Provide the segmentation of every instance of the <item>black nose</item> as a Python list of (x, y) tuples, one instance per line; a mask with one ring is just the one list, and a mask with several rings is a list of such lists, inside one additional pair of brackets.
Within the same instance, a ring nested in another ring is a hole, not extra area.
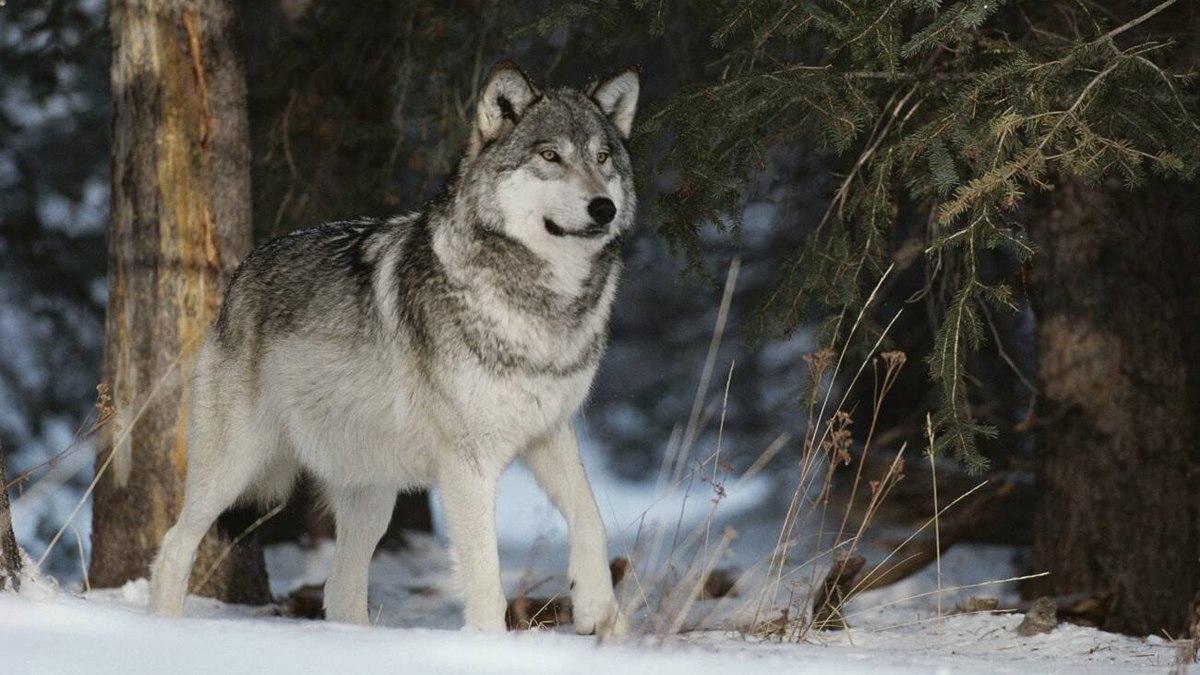
[(588, 206), (588, 212), (595, 222), (603, 225), (611, 222), (615, 216), (616, 212), (616, 207), (612, 200), (604, 197), (600, 197), (591, 200)]

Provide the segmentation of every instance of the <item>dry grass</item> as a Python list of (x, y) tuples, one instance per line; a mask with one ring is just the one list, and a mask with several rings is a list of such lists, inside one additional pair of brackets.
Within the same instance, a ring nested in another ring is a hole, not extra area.
[[(933, 516), (880, 560), (865, 566), (859, 552), (893, 488), (904, 478), (906, 446), (902, 446), (880, 475), (870, 475), (866, 468), (881, 411), (907, 359), (902, 352), (880, 350), (900, 312), (893, 316), (863, 360), (852, 364), (847, 352), (892, 270), (884, 273), (861, 311), (839, 341), (840, 351), (826, 348), (805, 356), (809, 380), (820, 394), (807, 410), (807, 433), (800, 439), (791, 497), (772, 548), (740, 574), (732, 585), (735, 592), (697, 609), (704, 585), (738, 536), (731, 528), (718, 526), (717, 515), (729, 481), (735, 491), (760, 474), (777, 455), (796, 440), (781, 434), (737, 479), (730, 481), (731, 468), (722, 462), (722, 441), (729, 393), (735, 369), (730, 363), (723, 392), (709, 392), (739, 267), (735, 260), (726, 279), (722, 302), (687, 425), (673, 433), (659, 473), (657, 493), (681, 502), (679, 515), (673, 527), (655, 527), (643, 516), (637, 522), (632, 549), (622, 553), (634, 562), (630, 579), (620, 586), (623, 611), (639, 618), (637, 633), (659, 639), (690, 630), (733, 630), (746, 637), (795, 641), (806, 639), (813, 630), (840, 627), (861, 612), (846, 611), (845, 604), (861, 593), (893, 582), (917, 569), (917, 561), (899, 556), (904, 547), (932, 526), (938, 589), (905, 600), (934, 595), (939, 626), (943, 615), (942, 593), (973, 586), (943, 587), (941, 570), (942, 516), (986, 485), (985, 481), (944, 504), (936, 489), (936, 465), (933, 470)], [(851, 391), (870, 376), (872, 396), (861, 447), (853, 447), (857, 421), (847, 405)], [(704, 484), (710, 486), (712, 506), (702, 522), (685, 532), (682, 510)], [(849, 483), (845, 498), (832, 499), (835, 475), (842, 466)], [(706, 452), (698, 447), (707, 425), (716, 422), (714, 447)], [(927, 424), (929, 448), (934, 447), (931, 425)], [(1012, 582), (1006, 579), (977, 586)]]

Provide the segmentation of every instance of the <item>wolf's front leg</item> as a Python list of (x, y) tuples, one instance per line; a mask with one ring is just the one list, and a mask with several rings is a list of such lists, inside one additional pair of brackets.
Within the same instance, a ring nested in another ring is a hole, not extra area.
[(495, 501), (498, 473), (484, 470), (466, 461), (455, 461), (444, 467), (439, 485), (444, 515), (450, 541), (451, 549), (464, 599), (464, 619), (467, 627), (493, 631), (506, 631), (505, 615), (507, 604), (501, 581), (495, 518)]
[(626, 620), (618, 610), (608, 561), (605, 529), (581, 461), (575, 435), (569, 424), (564, 424), (562, 428), (545, 442), (535, 445), (526, 453), (525, 458), (538, 481), (567, 521), (570, 539), (569, 572), (572, 584), (572, 604), (577, 633), (621, 635), (626, 632)]

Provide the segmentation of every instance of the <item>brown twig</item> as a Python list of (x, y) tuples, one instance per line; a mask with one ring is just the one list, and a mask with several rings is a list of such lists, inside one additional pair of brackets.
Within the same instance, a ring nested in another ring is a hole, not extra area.
[(1117, 35), (1130, 29), (1140, 24), (1174, 4), (1178, 0), (1166, 0), (1152, 9), (1136, 18), (1110, 31), (1099, 38), (1094, 42), (1099, 42), (1105, 40), (1110, 40)]

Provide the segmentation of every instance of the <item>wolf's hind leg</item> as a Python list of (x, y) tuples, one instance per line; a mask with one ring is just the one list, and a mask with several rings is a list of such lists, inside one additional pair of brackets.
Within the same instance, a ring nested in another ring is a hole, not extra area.
[(191, 569), (194, 563), (198, 546), (206, 533), (222, 512), (237, 500), (255, 473), (255, 454), (238, 442), (216, 444), (217, 439), (205, 434), (189, 434), (190, 455), (184, 504), (176, 523), (166, 534), (152, 567), (150, 609), (156, 614), (164, 616), (180, 616), (183, 611)]
[(605, 530), (597, 505), (582, 464), (575, 435), (569, 424), (564, 424), (560, 430), (544, 442), (533, 446), (525, 455), (526, 462), (553, 503), (565, 518), (569, 529), (569, 574), (571, 579), (573, 612), (577, 632), (585, 634), (594, 633), (620, 635), (626, 632), (626, 620), (618, 610), (607, 558), (607, 544)]
[(398, 490), (389, 486), (359, 486), (349, 487), (329, 488), (330, 500), (334, 510), (336, 527), (336, 540), (333, 566), (325, 585), (324, 604), (327, 620), (347, 623), (368, 624), (367, 594), (369, 565), (377, 544), (385, 533), (391, 518)]

